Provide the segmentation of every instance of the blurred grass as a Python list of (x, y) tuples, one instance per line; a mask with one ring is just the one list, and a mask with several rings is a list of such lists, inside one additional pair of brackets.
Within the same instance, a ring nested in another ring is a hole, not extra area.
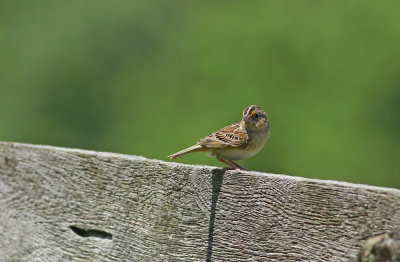
[[(0, 9), (0, 140), (55, 145), (127, 153), (166, 160), (167, 155), (190, 145), (211, 132), (240, 119), (242, 109), (251, 104), (259, 104), (270, 115), (271, 137), (265, 149), (251, 159), (242, 162), (249, 169), (324, 179), (331, 179), (399, 188), (400, 146), (400, 76), (399, 71), (400, 51), (399, 2), (382, 3), (374, 1), (359, 2), (351, 1), (321, 2), (311, 1), (199, 2), (177, 1), (103, 1), (90, 2), (79, 1), (43, 1), (35, 2), (1, 1)], [(199, 153), (177, 159), (182, 163), (220, 165), (216, 160)]]

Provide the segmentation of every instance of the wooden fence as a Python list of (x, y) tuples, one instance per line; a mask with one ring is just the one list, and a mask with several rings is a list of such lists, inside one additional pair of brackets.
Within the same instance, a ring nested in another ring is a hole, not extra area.
[[(394, 189), (255, 172), (227, 171), (215, 167), (186, 165), (147, 159), (142, 157), (54, 147), (0, 142), (0, 261), (228, 261), (375, 261), (383, 256), (399, 261), (400, 237), (395, 233), (400, 227), (400, 190)], [(364, 259), (359, 255), (362, 248)]]

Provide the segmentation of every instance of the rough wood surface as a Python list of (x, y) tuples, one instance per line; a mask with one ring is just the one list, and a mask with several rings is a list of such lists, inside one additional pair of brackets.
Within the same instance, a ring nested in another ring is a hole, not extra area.
[(323, 181), (253, 172), (228, 171), (206, 166), (191, 166), (117, 154), (3, 142), (0, 147), (0, 261), (356, 261), (360, 249), (367, 238), (393, 231), (400, 228), (400, 190), (331, 181)]

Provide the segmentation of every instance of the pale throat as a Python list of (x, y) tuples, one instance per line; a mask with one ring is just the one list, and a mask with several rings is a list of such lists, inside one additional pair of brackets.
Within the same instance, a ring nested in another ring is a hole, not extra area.
[(240, 123), (240, 126), (244, 129), (251, 132), (257, 132), (255, 133), (262, 132), (260, 133), (267, 132), (269, 129), (269, 125), (268, 121), (265, 123), (258, 123), (255, 125), (246, 122), (242, 120)]

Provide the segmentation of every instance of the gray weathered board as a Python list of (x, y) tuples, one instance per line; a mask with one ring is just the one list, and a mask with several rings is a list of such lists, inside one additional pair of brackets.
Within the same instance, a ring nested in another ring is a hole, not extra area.
[(367, 238), (400, 228), (400, 190), (394, 189), (255, 172), (227, 171), (215, 167), (186, 165), (118, 154), (3, 142), (0, 146), (0, 261), (334, 261), (355, 261), (360, 248)]

